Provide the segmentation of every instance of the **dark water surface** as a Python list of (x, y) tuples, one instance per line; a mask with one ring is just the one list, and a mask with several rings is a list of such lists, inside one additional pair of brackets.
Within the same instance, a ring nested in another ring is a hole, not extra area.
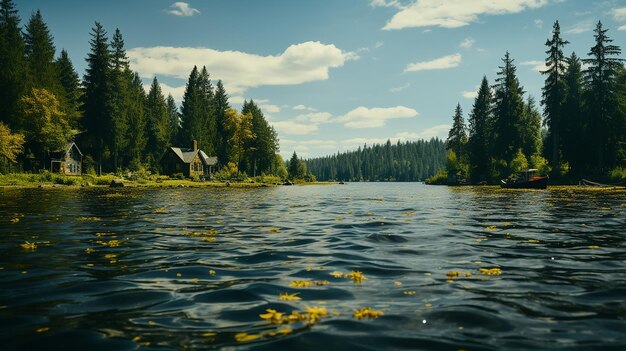
[[(0, 189), (0, 350), (177, 350), (210, 348), (286, 350), (381, 350), (404, 349), (443, 350), (626, 350), (626, 193), (566, 189), (542, 191), (507, 191), (494, 188), (452, 188), (396, 183), (379, 183), (251, 189)], [(268, 310), (306, 312), (308, 307), (325, 307), (327, 315), (312, 323), (270, 324), (259, 316)], [(356, 319), (352, 312), (365, 306), (385, 313), (377, 319)], [(354, 279), (330, 275), (360, 271), (367, 278), (358, 284)], [(298, 294), (300, 301), (281, 301), (280, 293)], [(500, 268), (501, 275), (487, 275), (479, 269)], [(291, 287), (292, 281), (313, 282), (311, 287)], [(20, 247), (26, 241), (37, 243), (35, 251)]]

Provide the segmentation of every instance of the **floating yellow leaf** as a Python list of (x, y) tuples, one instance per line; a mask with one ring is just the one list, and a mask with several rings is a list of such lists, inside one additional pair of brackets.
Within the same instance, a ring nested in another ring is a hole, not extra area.
[(104, 257), (104, 258), (109, 259), (117, 257), (117, 255), (115, 254), (106, 254)]
[(345, 219), (342, 217), (337, 217), (336, 216), (335, 221), (341, 221)]
[(17, 217), (13, 218), (10, 220), (11, 224), (15, 224), (19, 222), (21, 220)]
[(93, 267), (95, 265), (93, 263), (92, 263), (85, 264), (89, 267)]
[(97, 241), (95, 242), (103, 246), (112, 247), (116, 247), (120, 246), (120, 241), (118, 240), (111, 240), (107, 241)]
[(369, 307), (365, 307), (354, 311), (353, 316), (356, 318), (360, 320), (364, 318), (375, 319), (383, 315), (384, 315), (383, 311), (376, 311)]
[(152, 321), (148, 321), (148, 325), (156, 325), (156, 322)]
[(261, 337), (260, 336), (259, 334), (258, 334), (238, 333), (235, 336), (235, 340), (239, 342), (246, 342), (255, 340)]
[(90, 254), (94, 252), (94, 249), (92, 248), (86, 248), (84, 251), (88, 254)]
[(327, 317), (328, 315), (326, 310), (324, 307), (320, 307), (314, 306), (312, 307), (306, 306), (306, 312), (308, 315), (308, 321), (310, 324), (314, 324), (319, 321), (322, 317)]
[(481, 274), (486, 275), (501, 275), (502, 273), (501, 269), (499, 268), (489, 268), (491, 269), (484, 268), (480, 268), (480, 270)]
[(298, 296), (296, 296), (300, 293), (288, 294), (290, 293), (281, 293), (279, 296), (280, 300), (289, 301), (299, 301), (302, 299)]
[(324, 281), (316, 281), (314, 282), (316, 286), (323, 286), (328, 285), (331, 283), (327, 280), (322, 280)]
[(272, 324), (281, 324), (284, 313), (280, 312), (275, 311), (277, 310), (271, 309), (266, 309), (267, 314), (266, 312), (265, 314), (260, 314), (259, 317), (267, 321)]
[(593, 249), (598, 249), (601, 247), (596, 245), (590, 245), (592, 246), (588, 246), (588, 248)]
[(282, 231), (278, 228), (271, 228), (270, 227), (269, 232), (275, 233), (279, 233)]
[(352, 271), (351, 273), (345, 274), (344, 278), (345, 277), (351, 279), (357, 284), (361, 284), (363, 280), (367, 280), (367, 279), (363, 273), (359, 271)]
[(402, 282), (398, 281), (394, 281), (394, 285), (397, 286), (402, 286)]
[(486, 226), (486, 230), (491, 231), (495, 230), (498, 228), (494, 225), (492, 225), (487, 227)]
[(137, 336), (133, 338), (132, 341), (135, 342), (139, 342), (142, 338), (141, 336)]
[(23, 249), (28, 250), (34, 251), (37, 247), (36, 243), (33, 242), (33, 243), (26, 241), (24, 241), (26, 242), (20, 245)]
[(163, 214), (168, 213), (167, 209), (165, 208), (159, 208), (155, 209), (153, 213), (158, 214)]
[(212, 276), (216, 275), (216, 271), (211, 269), (210, 271), (209, 269), (209, 274)]
[(213, 332), (206, 332), (202, 334), (201, 335), (201, 336), (206, 337), (212, 337), (217, 335), (217, 333)]
[(100, 221), (101, 219), (100, 217), (90, 216), (83, 216), (75, 218), (76, 221)]
[(535, 239), (530, 239), (526, 241), (529, 243), (540, 243), (540, 241)]
[(415, 295), (416, 293), (416, 291), (404, 291), (403, 293), (406, 295)]
[(36, 332), (41, 333), (49, 331), (50, 328), (48, 327), (42, 327), (37, 329), (36, 328)]
[(342, 278), (344, 274), (342, 272), (338, 271), (334, 271), (330, 273), (330, 275), (336, 278)]
[(290, 283), (291, 288), (292, 287), (301, 288), (307, 288), (312, 286), (314, 282), (308, 281), (295, 280)]
[(190, 281), (194, 283), (198, 283), (199, 281), (199, 279), (197, 278), (191, 278)]
[(450, 272), (446, 272), (448, 273), (446, 274), (448, 278), (452, 278), (459, 277), (459, 275), (462, 273), (458, 271), (448, 271)]
[(217, 238), (213, 237), (206, 237), (202, 238), (203, 241), (208, 242), (213, 242), (217, 241)]

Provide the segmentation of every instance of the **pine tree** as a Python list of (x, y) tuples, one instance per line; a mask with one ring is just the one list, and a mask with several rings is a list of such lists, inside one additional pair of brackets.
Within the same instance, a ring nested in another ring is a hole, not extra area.
[(59, 74), (59, 79), (62, 89), (61, 94), (62, 108), (64, 112), (68, 117), (73, 128), (75, 129), (79, 129), (79, 123), (81, 115), (81, 104), (82, 92), (80, 88), (80, 82), (78, 74), (77, 74), (69, 57), (67, 51), (63, 50), (62, 49), (60, 57), (56, 61), (57, 70)]
[(18, 120), (17, 116), (19, 99), (25, 91), (24, 77), (26, 74), (26, 66), (24, 60), (24, 43), (19, 25), (20, 20), (12, 0), (2, 0), (0, 4), (0, 122), (5, 121), (9, 128), (14, 128), (17, 124)]
[(545, 118), (544, 122), (548, 128), (548, 138), (550, 147), (549, 157), (553, 171), (557, 172), (560, 167), (561, 139), (565, 123), (567, 122), (563, 121), (562, 108), (563, 101), (565, 96), (564, 92), (565, 88), (563, 80), (565, 69), (565, 57), (562, 50), (565, 45), (569, 43), (560, 37), (560, 28), (559, 23), (557, 20), (553, 26), (553, 32), (552, 39), (548, 39), (545, 45), (549, 48), (546, 52), (548, 56), (545, 61), (547, 68), (542, 74), (547, 75), (543, 89), (543, 98), (541, 102), (544, 107), (544, 114)]
[(180, 114), (178, 110), (178, 107), (173, 96), (169, 94), (166, 101), (167, 103), (167, 107), (169, 123), (168, 122), (169, 128), (169, 145), (174, 145), (177, 141), (177, 136), (180, 130)]
[(145, 111), (146, 111), (146, 124), (147, 144), (145, 153), (147, 157), (151, 161), (153, 168), (157, 168), (157, 164), (166, 150), (172, 144), (169, 144), (169, 118), (167, 105), (159, 84), (155, 76), (149, 92), (147, 96)]
[(278, 149), (278, 145), (277, 134), (273, 127), (268, 124), (262, 112), (252, 99), (248, 102), (244, 102), (242, 109), (242, 114), (252, 114), (252, 130), (255, 137), (250, 142), (248, 147), (251, 151), (250, 158), (246, 163), (248, 173), (252, 175), (265, 174), (270, 174), (273, 170), (275, 155)]
[(567, 121), (564, 125), (562, 143), (562, 150), (565, 161), (569, 163), (570, 167), (570, 172), (574, 174), (581, 174), (584, 169), (584, 146), (581, 142), (584, 138), (586, 127), (584, 123), (582, 114), (583, 108), (583, 94), (581, 64), (580, 59), (573, 52), (567, 61), (567, 69), (565, 73), (565, 96), (562, 115), (567, 117)]
[(28, 67), (30, 82), (31, 86), (38, 88), (43, 88), (58, 95), (61, 90), (57, 68), (54, 62), (55, 51), (55, 47), (53, 43), (53, 38), (48, 29), (39, 10), (37, 10), (31, 17), (25, 28), (24, 37), (26, 63)]
[(124, 154), (128, 161), (131, 170), (137, 170), (142, 167), (142, 155), (146, 147), (146, 139), (145, 132), (146, 126), (144, 109), (146, 97), (142, 81), (137, 73), (130, 73), (133, 77), (129, 92), (128, 126), (127, 134), (128, 142), (127, 148)]
[(504, 65), (499, 67), (500, 69), (494, 90), (494, 119), (492, 127), (494, 140), (493, 147), (493, 156), (508, 163), (513, 157), (521, 146), (522, 133), (520, 129), (524, 111), (523, 90), (516, 75), (516, 69), (508, 51), (503, 59)]
[(469, 129), (468, 152), (470, 167), (470, 179), (475, 183), (487, 180), (488, 176), (490, 153), (489, 145), (491, 141), (489, 137), (490, 128), (489, 124), (492, 120), (492, 94), (486, 77), (484, 76), (482, 81), (469, 118)]
[(616, 76), (624, 60), (619, 57), (621, 50), (618, 46), (610, 44), (612, 40), (606, 34), (609, 29), (603, 29), (602, 22), (597, 23), (594, 36), (596, 44), (592, 48), (588, 54), (589, 58), (581, 60), (589, 67), (584, 73), (584, 81), (586, 93), (586, 122), (589, 127), (587, 134), (592, 142), (589, 146), (591, 150), (586, 163), (590, 165), (595, 164), (594, 170), (604, 175), (616, 164), (619, 147), (619, 142), (621, 129), (616, 97)]
[(129, 94), (129, 90), (132, 77), (132, 74), (129, 74), (130, 70), (129, 62), (125, 51), (123, 38), (119, 29), (116, 29), (110, 45), (111, 47), (111, 68), (109, 81), (111, 85), (111, 123), (113, 128), (110, 132), (111, 135), (109, 143), (109, 147), (112, 153), (113, 165), (116, 170), (124, 165), (123, 158), (125, 149), (127, 149), (128, 141), (127, 137), (128, 133)]
[(216, 149), (215, 145), (217, 140), (216, 123), (214, 103), (214, 95), (210, 77), (205, 67), (203, 67), (198, 78), (198, 84), (200, 95), (200, 99), (199, 99), (201, 127), (197, 134), (199, 137), (197, 138), (199, 147), (201, 148), (210, 155), (216, 155)]
[(228, 141), (230, 137), (227, 132), (225, 126), (225, 113), (230, 107), (227, 94), (221, 80), (220, 79), (217, 83), (215, 92), (214, 101), (217, 140), (216, 141), (216, 150), (219, 164), (225, 165), (229, 162), (228, 157), (229, 152), (228, 147)]
[(300, 162), (300, 160), (297, 155), (295, 151), (294, 151), (292, 156), (289, 162), (288, 169), (288, 174), (289, 178), (293, 180), (298, 178), (299, 172), (298, 166)]
[(453, 150), (459, 159), (461, 159), (465, 152), (465, 146), (467, 142), (467, 137), (466, 128), (460, 104), (457, 104), (453, 118), (453, 124), (449, 132), (448, 137), (446, 141), (448, 150)]
[(96, 22), (92, 30), (90, 44), (91, 50), (86, 59), (88, 65), (83, 81), (85, 90), (83, 107), (84, 111), (84, 124), (89, 140), (89, 145), (85, 148), (87, 152), (93, 155), (99, 164), (99, 167), (105, 166), (103, 161), (108, 161), (108, 146), (111, 142), (112, 133), (109, 132), (114, 128), (112, 120), (111, 84), (110, 80), (111, 72), (111, 56), (109, 50), (109, 46), (106, 32), (100, 23)]
[(199, 73), (197, 67), (194, 66), (187, 83), (183, 97), (181, 113), (181, 127), (179, 141), (181, 145), (191, 144), (193, 140), (199, 140), (203, 125), (202, 124), (202, 98), (198, 83)]
[(536, 106), (534, 96), (529, 95), (526, 103), (524, 104), (525, 108), (520, 128), (521, 132), (521, 149), (524, 155), (528, 157), (540, 154), (542, 148), (541, 129), (541, 114)]

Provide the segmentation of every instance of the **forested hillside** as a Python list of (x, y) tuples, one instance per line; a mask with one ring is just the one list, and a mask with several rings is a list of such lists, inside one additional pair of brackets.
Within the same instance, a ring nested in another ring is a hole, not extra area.
[(330, 156), (306, 160), (307, 170), (319, 180), (358, 181), (420, 181), (434, 174), (445, 167), (445, 150), (444, 143), (440, 140), (435, 138), (428, 141), (423, 140), (392, 144), (389, 140), (384, 145), (376, 144), (359, 148), (355, 151), (340, 153)]

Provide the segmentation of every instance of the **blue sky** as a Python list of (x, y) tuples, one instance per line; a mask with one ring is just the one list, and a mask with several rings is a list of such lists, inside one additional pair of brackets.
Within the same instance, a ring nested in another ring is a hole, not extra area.
[(485, 74), (492, 84), (504, 53), (508, 50), (517, 65), (519, 78), (526, 91), (539, 101), (544, 78), (538, 72), (545, 57), (545, 40), (550, 37), (554, 20), (560, 20), (563, 38), (571, 42), (565, 49), (567, 56), (573, 51), (584, 58), (593, 44), (593, 28), (600, 19), (616, 44), (626, 49), (626, 0), (589, 1), (585, 0), (295, 0), (190, 0), (183, 2), (159, 0), (92, 1), (82, 0), (18, 0), (16, 3), (24, 26), (33, 11), (39, 8), (54, 37), (57, 51), (65, 47), (81, 77), (84, 73), (90, 31), (95, 21), (102, 23), (110, 35), (119, 27), (124, 37), (132, 68), (140, 73), (147, 85), (155, 75), (165, 90), (179, 100), (193, 65), (206, 65), (213, 80), (222, 79), (233, 107), (239, 107), (243, 99), (254, 99), (278, 132), (283, 156), (289, 156), (295, 150), (302, 157), (314, 157), (352, 149), (367, 143), (447, 136), (454, 108), (460, 102), (467, 119), (477, 86)]

